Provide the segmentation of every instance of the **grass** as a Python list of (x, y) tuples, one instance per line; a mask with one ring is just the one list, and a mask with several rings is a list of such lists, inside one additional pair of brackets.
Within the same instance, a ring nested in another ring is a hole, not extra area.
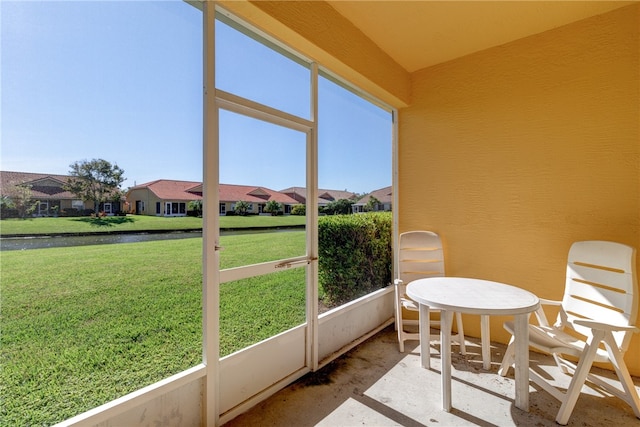
[[(0, 221), (0, 236), (19, 234), (37, 235), (42, 234), (75, 233), (110, 232), (125, 232), (159, 230), (177, 230), (202, 228), (202, 218), (190, 217), (162, 217), (135, 215), (128, 215), (124, 217), (117, 216), (101, 218), (77, 217), (64, 217), (54, 218), (50, 217), (19, 219), (4, 219)], [(305, 225), (305, 216), (300, 216), (290, 215), (286, 216), (220, 216), (220, 228), (227, 229), (232, 229), (258, 227), (277, 227)]]
[[(202, 359), (202, 260), (202, 238), (150, 242), (1, 252), (2, 307), (2, 334), (0, 338), (0, 425), (50, 425), (90, 409), (200, 363)], [(222, 285), (220, 290), (221, 306), (221, 354), (225, 355), (304, 322), (305, 281), (304, 268), (290, 270)], [(302, 231), (249, 234), (222, 237), (221, 268), (304, 254), (305, 235)], [(68, 220), (59, 218), (37, 218), (34, 222), (41, 220)], [(147, 217), (153, 220), (168, 220), (164, 218)]]

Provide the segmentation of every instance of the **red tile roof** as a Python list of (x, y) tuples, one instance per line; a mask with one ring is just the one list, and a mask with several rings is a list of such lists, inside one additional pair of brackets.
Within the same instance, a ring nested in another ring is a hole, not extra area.
[[(345, 199), (352, 199), (356, 196), (354, 193), (347, 191), (322, 189), (318, 189), (318, 202), (320, 205), (324, 205), (336, 200)], [(306, 203), (306, 187), (290, 187), (279, 191), (289, 195), (298, 201), (298, 203)]]
[(6, 171), (0, 171), (0, 194), (9, 196), (12, 192), (12, 187), (16, 185), (27, 184), (31, 186), (32, 199), (42, 200), (53, 199), (59, 200), (62, 199), (77, 199), (78, 197), (72, 193), (62, 189), (62, 187), (68, 180), (70, 176), (62, 175), (35, 173)]
[[(9, 194), (11, 185), (26, 183), (32, 185), (33, 199), (77, 199), (75, 195), (66, 191), (62, 191), (62, 185), (67, 182), (69, 176), (63, 175), (4, 171), (0, 171), (0, 188), (3, 194)], [(219, 184), (220, 202), (231, 202), (244, 201), (256, 203), (264, 203), (273, 200), (283, 204), (291, 205), (302, 203), (306, 200), (306, 187), (293, 187), (279, 192), (265, 187), (227, 184)], [(147, 189), (163, 200), (180, 200), (189, 201), (202, 199), (203, 186), (201, 182), (160, 179), (131, 187), (129, 191), (136, 189)], [(334, 200), (353, 198), (354, 194), (347, 191), (319, 189), (319, 204), (326, 204)], [(58, 184), (60, 185), (38, 185), (39, 183)], [(284, 192), (298, 196), (294, 199)], [(377, 199), (384, 201), (381, 197)]]
[(388, 186), (390, 187), (385, 187), (381, 189), (376, 190), (362, 197), (355, 205), (366, 205), (371, 198), (371, 197), (375, 197), (379, 202), (384, 203), (388, 203), (388, 204), (392, 203), (392, 186)]
[(264, 203), (271, 200), (274, 200), (280, 203), (290, 205), (299, 203), (294, 199), (283, 193), (264, 187), (263, 187), (223, 184), (220, 184), (220, 201), (227, 202), (233, 202), (242, 200), (247, 202)]
[[(271, 200), (290, 205), (299, 203), (297, 201), (282, 193), (265, 187), (255, 186), (220, 184), (219, 187), (220, 202), (232, 202), (243, 201), (257, 203), (265, 203)], [(200, 182), (186, 181), (178, 181), (161, 179), (132, 187), (129, 191), (136, 189), (146, 188), (153, 192), (158, 198), (165, 200), (200, 200), (202, 197), (203, 186)]]
[[(141, 184), (130, 188), (129, 191), (139, 189), (147, 189), (157, 196), (159, 198), (163, 200), (182, 200), (189, 201), (202, 199), (201, 186), (200, 182), (159, 179), (151, 182)], [(198, 191), (192, 191), (198, 187)]]

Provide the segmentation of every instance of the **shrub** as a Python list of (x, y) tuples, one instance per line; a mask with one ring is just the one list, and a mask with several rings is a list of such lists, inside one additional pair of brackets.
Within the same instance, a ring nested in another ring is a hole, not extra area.
[(282, 213), (281, 208), (282, 210), (282, 204), (274, 200), (269, 200), (264, 207), (264, 211), (268, 213), (271, 213), (271, 215), (276, 216)]
[(76, 208), (65, 208), (67, 209), (63, 209), (60, 213), (61, 216), (66, 217), (76, 217), (80, 216), (80, 213), (78, 209)]
[(338, 215), (319, 218), (319, 279), (328, 305), (339, 305), (386, 286), (391, 283), (392, 263), (392, 213), (369, 213), (357, 215)]
[(306, 215), (306, 205), (302, 204), (297, 204), (293, 206), (291, 210), (291, 215), (298, 215), (302, 216)]
[(18, 209), (3, 206), (0, 210), (0, 218), (4, 219), (9, 218), (18, 218), (20, 217), (20, 213)]
[(352, 212), (352, 205), (355, 203), (351, 200), (345, 199), (338, 199), (340, 200), (335, 200), (329, 203), (323, 207), (319, 207), (319, 213), (323, 213), (328, 215), (351, 214)]

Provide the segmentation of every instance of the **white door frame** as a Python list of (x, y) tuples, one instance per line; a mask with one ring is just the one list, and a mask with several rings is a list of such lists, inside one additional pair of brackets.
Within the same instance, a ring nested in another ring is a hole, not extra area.
[[(312, 107), (312, 120), (304, 119), (215, 88), (214, 56), (215, 36), (215, 7), (205, 1), (204, 6), (204, 159), (203, 188), (204, 193), (203, 220), (203, 292), (204, 362), (207, 367), (207, 377), (205, 381), (205, 416), (207, 425), (218, 425), (220, 414), (241, 403), (238, 399), (245, 399), (250, 396), (229, 396), (235, 392), (241, 394), (245, 388), (240, 379), (250, 365), (244, 364), (236, 371), (232, 360), (237, 353), (226, 357), (221, 362), (219, 358), (219, 287), (222, 282), (278, 271), (284, 265), (288, 268), (307, 268), (307, 286), (306, 322), (301, 328), (297, 327), (241, 351), (248, 354), (241, 356), (266, 360), (277, 360), (272, 353), (280, 351), (282, 355), (298, 354), (296, 348), (303, 349), (302, 357), (293, 368), (289, 367), (284, 371), (255, 365), (256, 373), (264, 377), (265, 373), (278, 376), (264, 379), (264, 383), (271, 385), (284, 380), (289, 382), (291, 376), (300, 376), (317, 366), (317, 300), (318, 296), (317, 283), (317, 190), (317, 128), (316, 119), (318, 66), (311, 65)], [(219, 191), (219, 109), (222, 109), (304, 133), (306, 137), (306, 173), (308, 201), (306, 222), (306, 254), (300, 257), (219, 271)], [(220, 368), (221, 363), (225, 364), (224, 376)], [(221, 383), (226, 395), (220, 395)], [(252, 384), (256, 382), (255, 377), (250, 375)], [(234, 385), (239, 383), (243, 385), (234, 390)], [(234, 378), (230, 382), (224, 378)], [(279, 345), (268, 344), (273, 341)], [(289, 344), (293, 350), (287, 350)]]

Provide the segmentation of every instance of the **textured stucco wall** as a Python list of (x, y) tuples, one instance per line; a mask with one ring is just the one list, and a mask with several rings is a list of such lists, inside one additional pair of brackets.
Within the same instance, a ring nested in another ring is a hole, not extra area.
[[(493, 279), (526, 288), (545, 298), (560, 298), (563, 290), (566, 255), (572, 241), (597, 239), (623, 242), (640, 249), (640, 5), (634, 5), (419, 71), (412, 75), (412, 105), (399, 113), (399, 231), (428, 228), (442, 234), (446, 252), (448, 274)], [(626, 359), (635, 376), (640, 374), (640, 336), (635, 337)], [(504, 342), (509, 338), (500, 325), (504, 319), (492, 318), (492, 338)], [(479, 319), (468, 317), (464, 331), (479, 337)]]

